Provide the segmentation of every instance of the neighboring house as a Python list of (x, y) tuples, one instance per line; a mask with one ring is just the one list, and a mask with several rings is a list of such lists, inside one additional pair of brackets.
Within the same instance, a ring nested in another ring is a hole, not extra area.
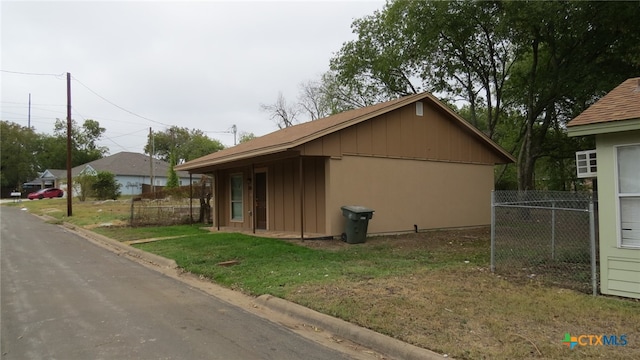
[[(103, 158), (72, 168), (72, 178), (84, 173), (95, 174), (100, 171), (107, 171), (113, 173), (117, 182), (121, 185), (120, 190), (122, 195), (138, 195), (142, 194), (142, 185), (151, 185), (151, 178), (153, 173), (153, 186), (162, 187), (166, 185), (168, 179), (169, 163), (158, 159), (154, 159), (152, 168), (150, 163), (150, 159), (148, 155), (129, 152), (122, 152)], [(62, 188), (66, 193), (67, 174), (66, 170), (56, 170), (48, 169), (42, 175), (30, 182), (24, 184), (25, 188), (33, 189), (35, 190), (46, 187), (57, 187)], [(190, 180), (190, 174), (184, 171), (177, 171), (180, 186), (188, 185)], [(200, 176), (191, 176), (191, 181), (194, 182), (200, 181)]]
[(60, 187), (61, 185), (61, 180), (65, 180), (64, 182), (66, 183), (66, 170), (52, 169), (47, 169), (42, 173), (35, 179), (23, 184), (24, 191), (30, 192), (39, 190), (43, 188)]
[(595, 153), (583, 152), (577, 165), (578, 175), (585, 174), (597, 175), (599, 216), (600, 286), (603, 294), (640, 298), (640, 77), (626, 80), (566, 125), (570, 136), (580, 136), (595, 135), (596, 145)]
[[(72, 176), (75, 177), (84, 173), (95, 174), (100, 171), (107, 171), (114, 174), (116, 180), (121, 186), (120, 190), (122, 195), (138, 195), (142, 194), (142, 184), (151, 185), (151, 178), (153, 175), (153, 186), (165, 186), (167, 182), (170, 165), (165, 161), (154, 159), (152, 167), (148, 155), (130, 152), (121, 152), (72, 168)], [(180, 186), (189, 185), (190, 177), (189, 173), (182, 171), (177, 171)], [(200, 176), (192, 177), (192, 181), (199, 181)]]
[(250, 230), (255, 229), (336, 236), (344, 231), (343, 205), (360, 205), (376, 210), (369, 224), (369, 233), (394, 233), (425, 229), (477, 226), (490, 224), (490, 194), (494, 186), (494, 165), (513, 162), (512, 156), (430, 94), (423, 93), (347, 112), (286, 128), (175, 167), (192, 173), (212, 175), (214, 179), (214, 225)]

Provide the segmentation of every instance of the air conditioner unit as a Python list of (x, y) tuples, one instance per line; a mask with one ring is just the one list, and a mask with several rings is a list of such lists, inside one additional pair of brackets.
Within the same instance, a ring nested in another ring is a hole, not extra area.
[(596, 150), (588, 150), (584, 151), (580, 151), (576, 152), (576, 160), (577, 178), (592, 178), (597, 176), (597, 167)]

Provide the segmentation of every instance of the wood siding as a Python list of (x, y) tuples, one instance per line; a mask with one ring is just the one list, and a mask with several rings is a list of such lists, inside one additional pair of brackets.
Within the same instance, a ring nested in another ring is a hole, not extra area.
[(414, 159), (481, 164), (493, 164), (502, 162), (499, 155), (493, 152), (473, 134), (451, 120), (442, 112), (429, 106), (424, 106), (424, 116), (416, 116), (415, 103), (407, 106), (382, 115), (378, 117), (344, 129), (307, 143), (297, 148), (303, 155), (312, 156), (320, 156), (339, 157), (343, 155), (356, 155)]
[[(300, 158), (288, 158), (280, 161), (254, 164), (255, 168), (260, 168), (260, 172), (266, 172), (267, 180), (267, 230), (294, 232), (301, 230), (300, 215), (300, 171), (299, 164)], [(244, 167), (222, 170), (218, 172), (220, 179), (219, 199), (220, 221), (220, 226), (248, 229), (253, 229), (253, 194), (248, 181), (252, 173), (252, 167), (244, 165)], [(325, 185), (324, 158), (303, 158), (304, 181), (304, 202), (305, 232), (314, 233), (325, 233)], [(230, 221), (230, 175), (242, 172), (244, 183), (243, 201), (244, 207), (244, 216), (242, 222)]]

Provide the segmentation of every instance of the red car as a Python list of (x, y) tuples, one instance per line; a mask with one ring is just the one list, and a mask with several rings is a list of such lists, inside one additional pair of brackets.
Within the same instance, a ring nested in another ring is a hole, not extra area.
[(39, 191), (28, 194), (28, 199), (30, 200), (48, 198), (62, 197), (64, 193), (64, 191), (60, 189), (56, 188), (46, 188), (39, 190)]

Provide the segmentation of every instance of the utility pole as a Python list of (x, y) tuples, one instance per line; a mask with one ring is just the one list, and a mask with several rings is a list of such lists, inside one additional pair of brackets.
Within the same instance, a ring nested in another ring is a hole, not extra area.
[(150, 155), (150, 189), (152, 193), (155, 193), (154, 188), (154, 176), (153, 163), (154, 143), (152, 128), (150, 126), (149, 133), (149, 140), (151, 144), (149, 151)]
[(232, 131), (234, 135), (234, 145), (238, 145), (237, 144), (236, 140), (237, 128), (235, 124), (232, 127)]
[(70, 217), (72, 216), (72, 201), (73, 193), (72, 186), (71, 157), (71, 133), (72, 129), (71, 112), (71, 77), (70, 73), (67, 73), (67, 216)]
[(31, 128), (30, 124), (31, 106), (31, 93), (29, 93), (28, 102), (28, 126), (29, 130)]

